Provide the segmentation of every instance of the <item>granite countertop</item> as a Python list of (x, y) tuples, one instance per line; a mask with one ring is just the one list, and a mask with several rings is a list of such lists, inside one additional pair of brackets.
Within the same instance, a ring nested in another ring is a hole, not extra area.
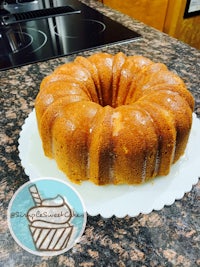
[[(20, 131), (25, 119), (34, 107), (34, 100), (38, 92), (39, 85), (43, 77), (48, 74), (57, 66), (69, 60), (74, 59), (76, 55), (64, 57), (0, 72), (1, 100), (0, 154), (1, 167), (0, 180), (0, 266), (35, 266), (39, 267), (72, 266), (81, 266), (85, 267), (98, 266), (186, 266), (200, 266), (200, 220), (199, 216), (200, 206), (200, 182), (192, 187), (191, 191), (185, 194), (182, 199), (176, 200), (174, 204), (165, 207), (159, 211), (153, 211), (149, 214), (141, 214), (133, 218), (129, 216), (122, 218), (112, 217), (106, 220), (100, 216), (88, 216), (86, 228), (81, 240), (70, 250), (60, 256), (48, 257), (35, 256), (22, 249), (14, 240), (9, 231), (7, 223), (7, 210), (9, 202), (16, 190), (28, 180), (20, 161), (18, 151), (18, 140)], [(81, 53), (86, 56), (98, 51), (102, 51), (110, 53), (124, 52), (126, 55), (141, 54), (157, 62), (163, 62), (172, 70), (178, 73), (183, 79), (195, 98), (195, 112), (200, 118), (200, 51), (195, 49), (172, 38), (139, 22), (112, 10), (93, 0), (84, 2), (113, 19), (142, 34), (142, 38), (130, 43), (109, 46)]]

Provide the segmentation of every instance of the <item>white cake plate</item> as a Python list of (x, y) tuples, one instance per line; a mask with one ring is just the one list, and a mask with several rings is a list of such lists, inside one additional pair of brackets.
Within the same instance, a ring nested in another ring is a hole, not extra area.
[(54, 177), (66, 181), (78, 191), (84, 201), (88, 214), (94, 216), (99, 214), (103, 217), (108, 218), (114, 215), (118, 217), (123, 217), (127, 215), (132, 216), (136, 216), (141, 213), (146, 214), (150, 213), (153, 210), (161, 210), (166, 205), (172, 205), (176, 199), (181, 199), (185, 193), (190, 191), (193, 185), (197, 183), (200, 176), (200, 120), (193, 113), (193, 123), (189, 140), (185, 154), (177, 163), (173, 165), (169, 175), (156, 178), (152, 181), (142, 185), (133, 186), (127, 185), (117, 185), (97, 186), (92, 183), (87, 181), (79, 185), (71, 183), (69, 179), (58, 169), (55, 161), (45, 157), (43, 151), (37, 127), (35, 112), (34, 109), (25, 121), (20, 134), (19, 143), (19, 155), (26, 174), (29, 176), (30, 180), (34, 180), (43, 177)]

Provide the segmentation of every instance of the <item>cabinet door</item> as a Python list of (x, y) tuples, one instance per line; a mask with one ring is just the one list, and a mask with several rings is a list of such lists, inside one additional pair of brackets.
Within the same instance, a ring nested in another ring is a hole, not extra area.
[(192, 46), (198, 49), (200, 49), (200, 16), (196, 16), (188, 18), (184, 18), (184, 13), (186, 6), (186, 0), (169, 0), (169, 3), (166, 18), (164, 27), (163, 31), (168, 34)]
[(145, 23), (146, 24), (162, 31), (163, 29), (165, 18), (167, 8), (168, 0), (116, 0), (103, 0), (103, 3), (110, 7), (130, 16), (136, 19)]

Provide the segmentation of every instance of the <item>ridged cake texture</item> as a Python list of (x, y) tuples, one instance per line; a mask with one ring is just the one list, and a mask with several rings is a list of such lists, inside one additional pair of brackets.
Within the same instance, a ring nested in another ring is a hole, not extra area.
[(141, 184), (157, 176), (165, 175), (169, 173), (171, 165), (177, 161), (184, 153), (187, 143), (192, 123), (192, 114), (194, 107), (194, 101), (193, 97), (186, 87), (182, 79), (176, 74), (168, 70), (167, 66), (161, 63), (156, 63), (140, 55), (127, 56), (121, 52), (115, 55), (104, 53), (94, 54), (86, 58), (79, 56), (72, 62), (64, 64), (56, 68), (53, 73), (43, 79), (35, 104), (38, 127), (42, 142), (45, 155), (56, 160), (58, 166), (72, 182), (78, 183), (88, 180), (98, 185), (113, 184)]

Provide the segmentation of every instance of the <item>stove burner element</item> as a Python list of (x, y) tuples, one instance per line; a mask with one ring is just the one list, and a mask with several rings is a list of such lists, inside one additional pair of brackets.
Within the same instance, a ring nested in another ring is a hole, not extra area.
[(27, 54), (33, 53), (40, 49), (41, 49), (42, 45), (43, 47), (47, 41), (47, 37), (46, 34), (39, 30), (39, 31), (35, 29), (29, 28), (25, 28), (27, 29), (20, 28), (20, 31), (19, 29), (13, 30), (9, 29), (8, 31), (4, 32), (4, 42), (7, 40), (7, 44), (5, 47), (1, 42), (3, 38), (0, 38), (0, 47), (2, 47), (2, 49), (0, 49), (0, 56), (2, 56), (6, 54), (11, 55), (11, 54), (15, 54), (23, 52), (25, 58)]
[(8, 53), (12, 53), (10, 52), (16, 53), (24, 49), (30, 45), (33, 41), (33, 40), (32, 36), (26, 33), (22, 32), (12, 31), (8, 31), (6, 34), (7, 38), (10, 45), (10, 51), (8, 51)]
[(97, 35), (101, 33), (106, 29), (106, 25), (103, 22), (95, 20), (96, 19), (83, 19), (85, 20), (80, 20), (80, 22), (79, 24), (75, 24), (69, 25), (69, 21), (68, 23), (68, 27), (62, 27), (62, 25), (61, 24), (59, 28), (59, 24), (54, 26), (54, 30), (55, 34), (62, 37), (71, 38), (77, 38), (86, 33), (88, 33), (91, 35)]

